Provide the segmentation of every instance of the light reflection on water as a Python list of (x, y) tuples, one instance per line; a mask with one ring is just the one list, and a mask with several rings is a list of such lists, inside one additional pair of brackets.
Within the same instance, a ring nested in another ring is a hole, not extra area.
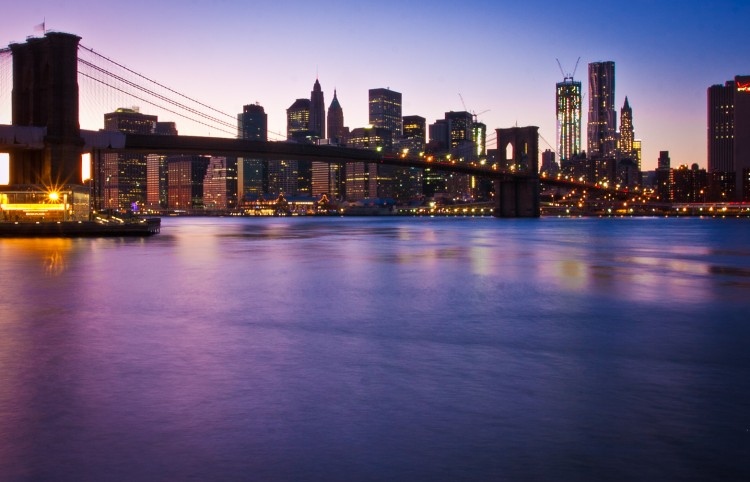
[(162, 234), (145, 239), (0, 240), (0, 478), (75, 480), (272, 480), (691, 479), (738, 479), (747, 474), (746, 456), (750, 447), (748, 324), (750, 281), (750, 231), (742, 222), (690, 219), (561, 220), (427, 219), (266, 219), (164, 218)]

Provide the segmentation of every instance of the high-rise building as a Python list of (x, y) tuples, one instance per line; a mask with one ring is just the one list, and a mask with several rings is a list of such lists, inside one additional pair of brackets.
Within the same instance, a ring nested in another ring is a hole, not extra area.
[[(237, 194), (240, 201), (247, 195), (258, 197), (268, 192), (268, 165), (269, 161), (260, 159), (246, 158), (238, 158), (237, 163)], [(268, 119), (263, 107), (257, 103), (243, 106), (243, 112), (238, 115), (238, 138), (243, 139), (261, 141), (267, 141), (268, 137)]]
[(620, 114), (620, 134), (618, 140), (618, 147), (619, 157), (633, 158), (634, 144), (634, 133), (632, 109), (626, 95), (623, 107), (622, 107)]
[[(106, 209), (116, 209), (137, 210), (147, 204), (147, 156), (143, 154), (123, 154), (107, 153), (102, 155), (102, 164), (97, 170), (98, 191), (102, 194), (98, 207)], [(154, 134), (157, 126), (157, 116), (141, 114), (137, 109), (119, 108), (113, 112), (104, 114), (104, 131), (118, 131), (128, 134)]]
[(344, 125), (344, 121), (343, 110), (338, 100), (336, 90), (334, 90), (334, 96), (328, 110), (327, 125), (327, 136), (334, 141), (339, 142), (346, 136), (347, 131)]
[(209, 158), (204, 156), (176, 156), (168, 158), (168, 207), (173, 210), (184, 210), (203, 209), (203, 184), (209, 163)]
[(232, 175), (228, 173), (227, 157), (210, 157), (203, 183), (203, 203), (206, 210), (226, 210), (230, 207), (230, 199), (232, 196), (229, 179)]
[(667, 202), (671, 202), (673, 198), (673, 182), (672, 177), (671, 162), (668, 151), (660, 151), (656, 172), (656, 192), (660, 201)]
[(587, 140), (588, 154), (590, 158), (616, 158), (616, 114), (614, 105), (615, 99), (615, 65), (613, 61), (597, 62), (588, 64), (589, 86), (589, 104), (587, 134)]
[(426, 126), (426, 119), (423, 117), (415, 115), (411, 116), (403, 116), (403, 139), (413, 139), (417, 145), (421, 146), (421, 150), (423, 150), (425, 142)]
[[(378, 197), (378, 165), (374, 163), (352, 162), (346, 164), (345, 170), (346, 180), (346, 199), (350, 201)], [(347, 146), (349, 147), (379, 151), (390, 151), (392, 147), (391, 131), (385, 128), (369, 127), (353, 129), (347, 140)]]
[(311, 91), (310, 108), (310, 114), (309, 127), (312, 136), (321, 139), (326, 138), (325, 106), (324, 101), (324, 96), (318, 79), (317, 78)]
[(401, 137), (402, 133), (402, 94), (385, 88), (369, 89), (369, 123), (374, 127), (387, 129), (391, 135), (391, 139), (395, 139)]
[[(712, 182), (716, 179), (725, 182), (730, 178), (734, 177), (735, 200), (750, 201), (750, 76), (736, 76), (733, 81), (728, 81), (723, 85), (715, 85), (708, 88), (708, 169)], [(716, 186), (712, 186), (712, 191), (717, 191)], [(727, 193), (727, 189), (721, 191)]]
[[(305, 160), (291, 160), (287, 161), (269, 161), (269, 190), (284, 195), (285, 197), (302, 195), (307, 196), (312, 196), (312, 162)], [(311, 99), (297, 99), (287, 111), (287, 140), (302, 143), (311, 143), (317, 136), (311, 129)], [(288, 176), (294, 176), (293, 180)]]
[(252, 140), (267, 141), (267, 131), (268, 119), (263, 107), (257, 103), (243, 106), (243, 112), (238, 115), (238, 138), (243, 139)]
[[(168, 175), (167, 156), (155, 154), (149, 154), (146, 159), (147, 169), (147, 181), (146, 183), (147, 193), (146, 197), (147, 207), (151, 209), (162, 209), (167, 207), (168, 184), (167, 173)], [(174, 122), (156, 122), (155, 134), (160, 135), (179, 135)]]
[(572, 158), (572, 156), (579, 154), (581, 150), (581, 106), (582, 102), (581, 83), (574, 81), (572, 77), (565, 77), (563, 81), (556, 84), (556, 107), (557, 129), (557, 145), (561, 161), (566, 161)]
[(301, 98), (295, 101), (287, 110), (287, 140), (304, 141), (309, 140), (312, 135), (310, 124), (311, 103), (310, 99)]

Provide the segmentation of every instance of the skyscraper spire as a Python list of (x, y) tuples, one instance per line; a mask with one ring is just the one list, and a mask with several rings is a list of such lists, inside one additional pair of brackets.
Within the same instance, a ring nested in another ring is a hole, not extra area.
[(325, 138), (325, 114), (324, 95), (322, 91), (321, 86), (316, 73), (316, 79), (311, 94), (310, 117), (310, 130), (313, 135), (321, 139)]
[(335, 88), (334, 92), (334, 96), (328, 111), (328, 121), (327, 125), (328, 137), (332, 139), (340, 139), (345, 135), (344, 126), (343, 111), (337, 97), (337, 92)]

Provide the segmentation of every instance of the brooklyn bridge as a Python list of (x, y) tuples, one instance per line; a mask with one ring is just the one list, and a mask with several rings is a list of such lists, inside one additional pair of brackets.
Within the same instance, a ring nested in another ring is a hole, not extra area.
[[(562, 179), (540, 179), (538, 171), (538, 128), (533, 126), (496, 129), (498, 158), (496, 163), (464, 162), (449, 159), (437, 160), (422, 153), (385, 153), (378, 150), (288, 142), (256, 141), (226, 137), (207, 137), (176, 135), (156, 135), (84, 130), (80, 129), (79, 108), (86, 100), (80, 97), (79, 80), (82, 76), (92, 77), (78, 69), (83, 65), (90, 71), (106, 72), (106, 66), (79, 58), (80, 49), (93, 53), (92, 49), (79, 45), (80, 37), (69, 33), (47, 32), (43, 37), (29, 38), (23, 43), (15, 43), (0, 51), (0, 55), (12, 56), (12, 125), (0, 125), (0, 150), (9, 160), (9, 184), (17, 185), (81, 184), (88, 173), (95, 169), (103, 155), (110, 153), (142, 154), (235, 156), (255, 159), (312, 161), (327, 163), (362, 163), (424, 169), (468, 175), (491, 180), (494, 187), (494, 215), (498, 217), (538, 217), (540, 213), (540, 182), (567, 188), (579, 187), (580, 183)], [(137, 92), (149, 89), (119, 78), (122, 82), (107, 87), (122, 91), (126, 86), (138, 100)], [(215, 119), (210, 107), (203, 112), (190, 108), (189, 113), (199, 119)], [(184, 106), (174, 97), (160, 97), (173, 110)], [(604, 189), (599, 186), (587, 186), (591, 189)], [(91, 182), (96, 183), (96, 175)]]

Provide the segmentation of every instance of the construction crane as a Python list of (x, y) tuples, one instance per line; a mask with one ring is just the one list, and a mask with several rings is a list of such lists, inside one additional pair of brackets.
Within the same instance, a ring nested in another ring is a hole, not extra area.
[(473, 122), (477, 124), (477, 118), (478, 116), (490, 111), (490, 109), (487, 109), (481, 112), (477, 113), (473, 110), (469, 111), (469, 110), (466, 105), (463, 97), (461, 93), (457, 93), (461, 101), (465, 111), (471, 113)]
[(568, 74), (565, 73), (559, 60), (559, 59), (556, 58), (556, 60), (560, 69), (562, 76), (563, 74), (564, 81), (568, 79), (573, 80), (575, 74), (581, 58), (580, 55), (577, 60), (572, 74), (568, 73)]

